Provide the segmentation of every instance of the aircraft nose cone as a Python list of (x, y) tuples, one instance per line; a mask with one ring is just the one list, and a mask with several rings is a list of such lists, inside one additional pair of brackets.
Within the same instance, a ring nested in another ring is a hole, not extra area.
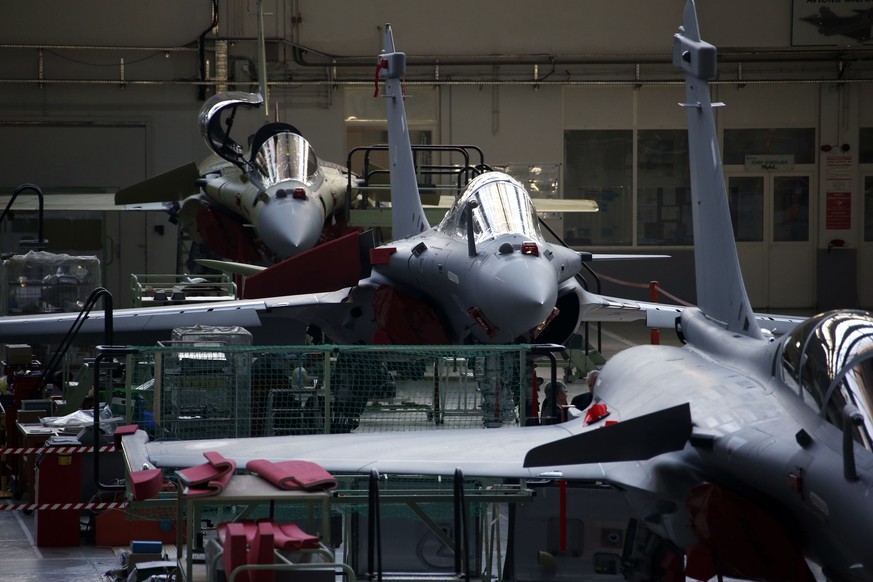
[(258, 222), (259, 235), (268, 248), (282, 259), (293, 256), (311, 248), (319, 241), (325, 219), (321, 205), (311, 194), (306, 199), (284, 198), (271, 198), (260, 211)]
[(546, 319), (557, 302), (558, 285), (554, 269), (543, 259), (536, 257), (517, 257), (500, 266), (494, 274), (487, 303), (481, 306), (488, 319), (503, 333), (513, 330), (513, 337), (525, 333)]

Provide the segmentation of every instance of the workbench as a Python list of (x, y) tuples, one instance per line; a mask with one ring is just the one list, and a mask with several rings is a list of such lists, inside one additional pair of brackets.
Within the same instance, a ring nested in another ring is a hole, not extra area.
[[(207, 506), (218, 507), (232, 507), (232, 517), (225, 521), (236, 521), (244, 519), (260, 506), (269, 503), (271, 514), (275, 503), (292, 504), (306, 504), (310, 506), (319, 506), (321, 510), (321, 531), (309, 533), (318, 533), (322, 540), (330, 540), (330, 493), (325, 491), (282, 490), (256, 475), (234, 475), (220, 494), (208, 496), (179, 494), (177, 508), (177, 524), (185, 523), (184, 552), (179, 551), (179, 568), (183, 573), (187, 582), (193, 581), (193, 563), (194, 547), (199, 537), (197, 529), (200, 525), (202, 508)], [(180, 526), (177, 530), (177, 548), (183, 548), (183, 530)], [(204, 552), (204, 548), (198, 548), (198, 552)]]

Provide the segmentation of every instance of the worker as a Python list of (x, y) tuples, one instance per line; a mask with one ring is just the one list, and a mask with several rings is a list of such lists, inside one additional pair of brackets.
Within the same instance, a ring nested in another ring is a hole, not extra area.
[(594, 395), (594, 388), (599, 375), (599, 370), (591, 370), (586, 377), (586, 381), (588, 388), (588, 392), (583, 392), (575, 396), (571, 401), (571, 405), (580, 412), (583, 411), (592, 403)]
[(543, 387), (544, 397), (540, 412), (540, 419), (543, 424), (547, 424), (557, 422), (563, 422), (566, 418), (565, 410), (569, 407), (568, 398), (568, 389), (565, 383), (560, 381), (556, 381), (555, 398), (555, 405), (551, 403), (550, 398), (552, 391), (551, 381), (545, 383)]

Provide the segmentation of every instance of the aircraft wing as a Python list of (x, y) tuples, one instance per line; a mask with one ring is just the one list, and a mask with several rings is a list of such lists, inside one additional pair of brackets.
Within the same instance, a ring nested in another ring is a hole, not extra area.
[[(632, 460), (646, 460), (658, 454), (683, 449), (691, 433), (690, 407), (686, 404), (604, 427), (597, 425), (585, 427), (579, 422), (519, 428), (439, 430), (405, 432), (361, 433), (189, 441), (171, 441), (141, 442), (137, 448), (125, 446), (129, 466), (142, 467), (147, 464), (164, 468), (181, 468), (203, 463), (203, 453), (213, 451), (235, 461), (240, 468), (251, 460), (264, 459), (275, 461), (293, 459), (314, 461), (329, 471), (341, 473), (369, 473), (373, 468), (382, 473), (403, 474), (451, 475), (459, 467), (466, 476), (502, 478), (553, 478), (558, 475), (574, 479), (604, 479), (607, 474), (604, 463)], [(536, 466), (536, 459), (561, 460), (560, 449), (565, 453), (568, 465)]]
[(149, 202), (179, 201), (200, 191), (195, 181), (201, 176), (196, 163), (190, 163), (120, 190), (115, 195), (115, 203), (119, 205)]
[[(116, 205), (114, 194), (96, 192), (92, 193), (64, 194), (44, 193), (43, 202), (43, 208), (44, 212), (55, 211), (85, 210), (102, 211), (143, 210), (164, 210), (163, 204), (157, 203), (136, 203), (132, 202), (121, 205)], [(19, 211), (33, 211), (38, 210), (38, 198), (28, 196), (19, 196), (13, 204), (12, 209)], [(5, 208), (9, 204), (10, 196), (0, 196), (0, 205)]]
[[(537, 198), (533, 200), (538, 213), (591, 213), (600, 211), (596, 201), (586, 199), (558, 199)], [(377, 206), (360, 209), (350, 209), (350, 215), (349, 224), (353, 226), (370, 227), (391, 227), (391, 206)], [(422, 194), (422, 207), (429, 222), (435, 224), (441, 221), (447, 210), (453, 206), (455, 199), (454, 195), (434, 195)], [(388, 197), (384, 195), (379, 195), (378, 190), (370, 193), (371, 199), (389, 201)]]
[[(580, 289), (581, 297), (582, 320), (590, 322), (620, 322), (645, 320), (647, 327), (671, 329), (675, 327), (676, 318), (680, 316), (684, 309), (697, 307), (631, 300), (596, 294)], [(803, 316), (756, 313), (754, 315), (760, 327), (778, 336), (787, 333), (808, 317)]]
[(266, 270), (266, 267), (244, 263), (230, 261), (211, 259), (196, 259), (195, 262), (205, 267), (222, 272), (236, 275), (249, 276), (254, 275)]
[[(598, 212), (599, 208), (596, 201), (588, 199), (575, 199), (541, 198), (531, 198), (538, 212), (563, 213), (587, 213)], [(436, 207), (442, 209), (447, 209), (452, 207), (455, 201), (455, 196), (451, 195), (440, 195), (437, 204), (432, 204), (424, 203), (425, 209)]]
[[(153, 345), (156, 341), (170, 340), (172, 328), (199, 325), (224, 326), (241, 326), (251, 332), (258, 344), (292, 345), (302, 343), (306, 326), (311, 317), (330, 318), (330, 311), (335, 308), (339, 309), (348, 296), (350, 288), (326, 293), (281, 296), (259, 299), (239, 300), (208, 303), (121, 309), (112, 310), (113, 343), (131, 345)], [(7, 342), (56, 344), (65, 336), (78, 317), (77, 313), (41, 314), (9, 316), (0, 318), (0, 334)], [(83, 324), (76, 338), (78, 343), (87, 342), (93, 344), (105, 344), (105, 318), (103, 310), (91, 312)]]
[(566, 199), (544, 198), (534, 198), (533, 201), (538, 213), (590, 213), (599, 212), (599, 207), (596, 201), (588, 199)]
[(573, 435), (565, 424), (523, 428), (470, 429), (375, 433), (359, 433), (189, 441), (156, 441), (145, 445), (148, 462), (158, 467), (185, 467), (203, 463), (203, 452), (215, 451), (235, 461), (240, 468), (253, 459), (286, 460), (291, 459), (310, 460), (333, 472), (369, 473), (373, 468), (385, 473), (451, 475), (459, 467), (469, 476), (492, 477), (535, 477), (543, 470), (523, 468), (522, 459), (532, 445), (543, 444)]

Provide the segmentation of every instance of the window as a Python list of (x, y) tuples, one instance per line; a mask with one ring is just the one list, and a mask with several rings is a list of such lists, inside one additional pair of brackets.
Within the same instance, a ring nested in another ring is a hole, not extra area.
[(637, 236), (639, 245), (689, 245), (693, 242), (691, 213), (688, 138), (686, 130), (640, 130), (638, 134), (638, 185)]
[[(565, 241), (574, 246), (636, 245), (641, 246), (687, 246), (693, 244), (691, 189), (688, 129), (642, 129), (634, 130), (567, 130), (564, 135), (565, 157), (564, 198), (590, 198), (599, 204), (600, 210), (597, 214), (565, 214)], [(764, 241), (764, 207), (772, 208), (772, 240), (784, 242), (809, 241), (810, 178), (806, 176), (772, 176), (772, 200), (765, 200), (765, 193), (769, 191), (762, 177), (735, 176), (730, 179), (728, 190), (731, 217), (736, 240), (746, 242)], [(772, 156), (775, 164), (784, 163), (787, 168), (799, 164), (812, 164), (816, 161), (815, 130), (811, 128), (790, 128), (786, 129), (744, 129), (724, 130), (725, 164), (745, 165), (747, 155)], [(869, 227), (865, 231), (866, 240), (873, 240), (873, 176), (865, 184)], [(873, 132), (870, 132), (870, 157), (873, 164)], [(633, 217), (634, 200), (637, 213)]]
[(631, 245), (633, 241), (632, 224), (633, 138), (632, 130), (569, 130), (564, 132), (565, 178), (564, 197), (570, 199), (592, 199), (599, 204), (599, 212), (591, 214), (566, 213), (564, 220), (565, 230), (564, 236), (567, 243), (576, 246)]
[(744, 165), (746, 155), (788, 155), (793, 156), (793, 164), (815, 164), (815, 128), (781, 128), (779, 129), (724, 129), (724, 150), (723, 161), (724, 165)]

